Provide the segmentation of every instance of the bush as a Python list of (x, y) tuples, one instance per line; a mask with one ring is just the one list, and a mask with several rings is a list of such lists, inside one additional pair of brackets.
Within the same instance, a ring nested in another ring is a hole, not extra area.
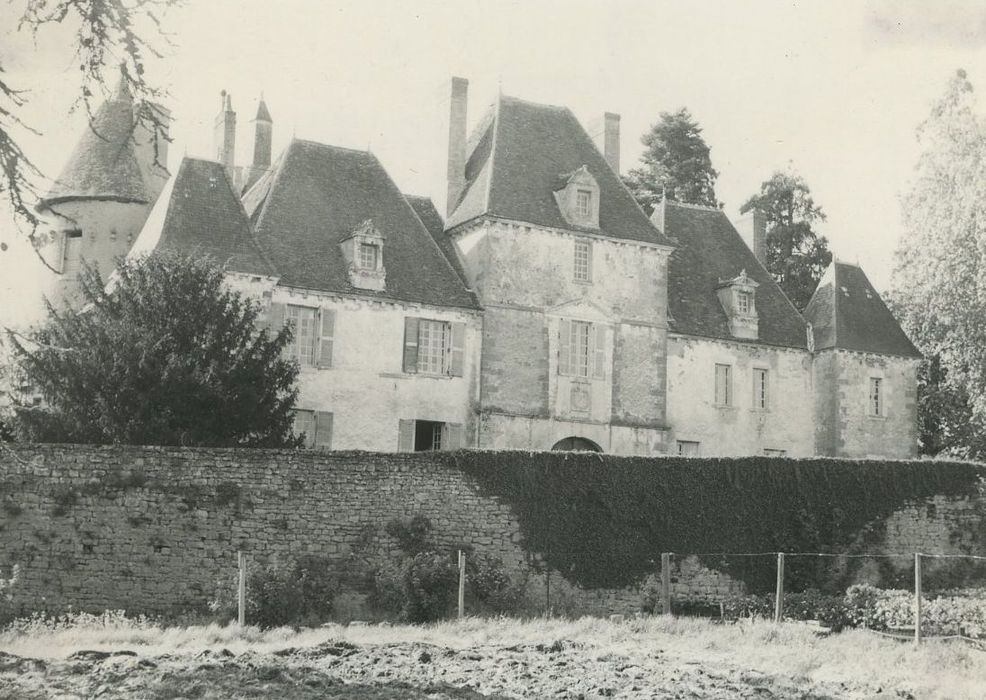
[(401, 615), (403, 620), (414, 623), (430, 622), (448, 616), (452, 611), (458, 584), (458, 567), (449, 555), (433, 551), (426, 551), (417, 554), (405, 561), (402, 570), (402, 591), (403, 597)]
[(0, 626), (5, 625), (15, 618), (15, 614), (13, 600), (13, 591), (20, 574), (19, 566), (15, 564), (12, 568), (10, 578), (4, 578), (0, 571)]
[[(336, 578), (331, 563), (327, 558), (315, 556), (304, 556), (292, 562), (275, 561), (261, 565), (250, 565), (247, 575), (246, 621), (251, 624), (266, 628), (288, 625), (312, 626), (328, 620), (332, 612), (332, 603), (337, 587)], [(219, 583), (216, 595), (210, 605), (210, 610), (226, 620), (235, 618), (237, 611), (237, 575)]]

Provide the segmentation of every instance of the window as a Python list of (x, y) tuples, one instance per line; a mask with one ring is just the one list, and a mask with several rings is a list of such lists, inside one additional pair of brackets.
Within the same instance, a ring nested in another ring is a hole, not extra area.
[(316, 342), (317, 338), (316, 327), (317, 309), (310, 307), (287, 305), (286, 309), (285, 320), (293, 324), (294, 328), (294, 336), (290, 346), (286, 350), (290, 357), (296, 358), (302, 367), (311, 367), (316, 365)]
[(786, 455), (786, 450), (780, 449), (764, 448), (763, 451), (764, 456), (775, 457), (782, 457)]
[(415, 373), (463, 377), (465, 324), (460, 322), (448, 322), (412, 317), (406, 317), (405, 324), (403, 371), (410, 373)]
[(732, 406), (731, 378), (731, 366), (724, 364), (715, 364), (715, 404), (721, 406)]
[(590, 339), (591, 323), (572, 321), (570, 325), (570, 331), (568, 340), (571, 374), (578, 377), (588, 377), (590, 364)]
[(331, 441), (333, 422), (333, 416), (331, 412), (308, 410), (294, 410), (294, 434), (299, 436), (304, 435), (304, 447), (311, 449), (320, 449), (327, 450), (331, 448)]
[(376, 270), (377, 266), (378, 252), (378, 246), (373, 244), (360, 243), (359, 248), (359, 268), (366, 270)]
[(677, 440), (678, 454), (682, 456), (697, 456), (699, 453), (699, 442), (695, 441), (691, 441)]
[(752, 305), (752, 293), (747, 291), (737, 291), (737, 313), (746, 315), (751, 313)]
[(880, 416), (884, 415), (884, 399), (881, 378), (870, 378), (869, 408), (869, 414), (875, 416)]
[(417, 369), (418, 373), (435, 374), (446, 374), (450, 350), (449, 343), (450, 339), (449, 324), (437, 321), (422, 320), (419, 325), (419, 339)]
[(459, 450), (463, 445), (463, 424), (426, 420), (399, 420), (398, 450), (403, 452), (414, 451)]
[(81, 263), (81, 251), (83, 235), (81, 230), (64, 231), (64, 236), (61, 265), (62, 272), (66, 275), (77, 275), (80, 269)]
[(757, 409), (764, 410), (769, 409), (768, 376), (768, 370), (756, 368), (753, 371), (753, 407)]
[(576, 210), (579, 217), (588, 218), (592, 216), (592, 191), (579, 189), (576, 194)]
[(575, 240), (574, 263), (574, 279), (577, 281), (591, 281), (591, 244), (587, 241)]

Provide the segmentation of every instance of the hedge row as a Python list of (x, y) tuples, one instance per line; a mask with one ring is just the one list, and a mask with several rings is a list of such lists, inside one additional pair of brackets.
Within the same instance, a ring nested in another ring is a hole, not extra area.
[[(620, 587), (636, 583), (653, 571), (661, 553), (827, 552), (841, 553), (863, 540), (879, 541), (883, 521), (902, 506), (934, 496), (977, 496), (986, 516), (986, 465), (959, 462), (762, 458), (632, 458), (585, 453), (497, 451), (472, 451), (456, 453), (433, 453), (428, 456), (474, 477), (481, 491), (509, 503), (519, 520), (525, 545), (572, 581), (587, 588)], [(790, 591), (815, 587), (830, 592), (844, 591), (859, 560), (848, 566), (833, 566), (831, 560), (796, 557), (787, 562), (786, 572)], [(773, 586), (775, 573), (772, 559), (704, 556), (703, 563), (745, 581), (751, 591), (768, 591)], [(903, 574), (884, 561), (885, 585), (899, 584)], [(986, 543), (986, 518), (980, 518), (972, 539)], [(943, 580), (941, 585), (961, 585), (963, 581)], [(982, 580), (983, 571), (965, 572)]]

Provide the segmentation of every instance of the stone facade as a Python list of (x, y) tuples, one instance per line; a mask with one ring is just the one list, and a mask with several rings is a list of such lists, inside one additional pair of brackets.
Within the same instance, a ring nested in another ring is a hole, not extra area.
[[(470, 284), (485, 309), (480, 406), (482, 425), (479, 447), (549, 449), (564, 438), (576, 437), (592, 441), (604, 451), (625, 454), (652, 454), (664, 451), (666, 422), (665, 407), (666, 287), (667, 249), (661, 246), (487, 219), (459, 231), (452, 238)], [(590, 366), (579, 371), (565, 365), (574, 321), (592, 332)], [(574, 271), (576, 244), (587, 247), (586, 271), (581, 276)]]
[[(814, 455), (812, 411), (805, 408), (813, 393), (811, 353), (794, 349), (713, 340), (675, 334), (670, 337), (668, 345), (669, 422), (673, 431), (673, 450), (680, 453), (715, 456), (770, 454), (801, 457)], [(730, 370), (729, 406), (717, 404), (714, 367), (718, 364), (728, 366)], [(766, 371), (766, 395), (764, 401), (755, 380), (761, 375), (754, 370)]]
[[(818, 352), (812, 362), (815, 387), (815, 454), (842, 457), (882, 457), (905, 458), (914, 456), (917, 439), (917, 373), (919, 359), (832, 349)], [(874, 379), (879, 381), (878, 398), (872, 395)]]
[[(479, 313), (460, 309), (396, 303), (392, 301), (321, 294), (277, 286), (273, 292), (272, 302), (327, 310), (335, 313), (331, 366), (303, 366), (300, 371), (297, 409), (304, 411), (324, 411), (332, 414), (331, 440), (320, 440), (320, 447), (341, 450), (399, 451), (399, 421), (418, 420), (461, 426), (461, 441), (449, 448), (474, 446), (477, 427), (474, 407), (477, 402), (482, 321)], [(426, 318), (450, 324), (461, 323), (465, 328), (463, 376), (435, 375), (405, 372), (402, 364), (404, 345), (405, 321), (407, 317)]]

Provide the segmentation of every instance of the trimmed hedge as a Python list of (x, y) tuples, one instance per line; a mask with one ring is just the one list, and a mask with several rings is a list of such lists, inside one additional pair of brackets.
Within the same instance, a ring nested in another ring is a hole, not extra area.
[[(846, 552), (852, 544), (879, 536), (883, 521), (902, 506), (934, 496), (983, 496), (986, 479), (986, 465), (960, 462), (763, 458), (642, 458), (566, 452), (473, 451), (454, 453), (430, 453), (426, 457), (473, 476), (484, 494), (497, 497), (511, 506), (520, 523), (526, 549), (541, 554), (549, 565), (585, 588), (613, 588), (635, 584), (654, 571), (662, 553)], [(843, 592), (860, 560), (840, 568), (829, 559), (791, 557), (785, 566), (788, 590), (818, 588), (826, 592)], [(749, 558), (704, 556), (702, 563), (746, 582), (751, 592), (771, 591), (776, 573), (770, 557)], [(901, 575), (884, 562), (882, 567), (891, 584)], [(982, 518), (975, 539), (986, 542), (986, 518)], [(941, 585), (961, 585), (955, 580)]]

